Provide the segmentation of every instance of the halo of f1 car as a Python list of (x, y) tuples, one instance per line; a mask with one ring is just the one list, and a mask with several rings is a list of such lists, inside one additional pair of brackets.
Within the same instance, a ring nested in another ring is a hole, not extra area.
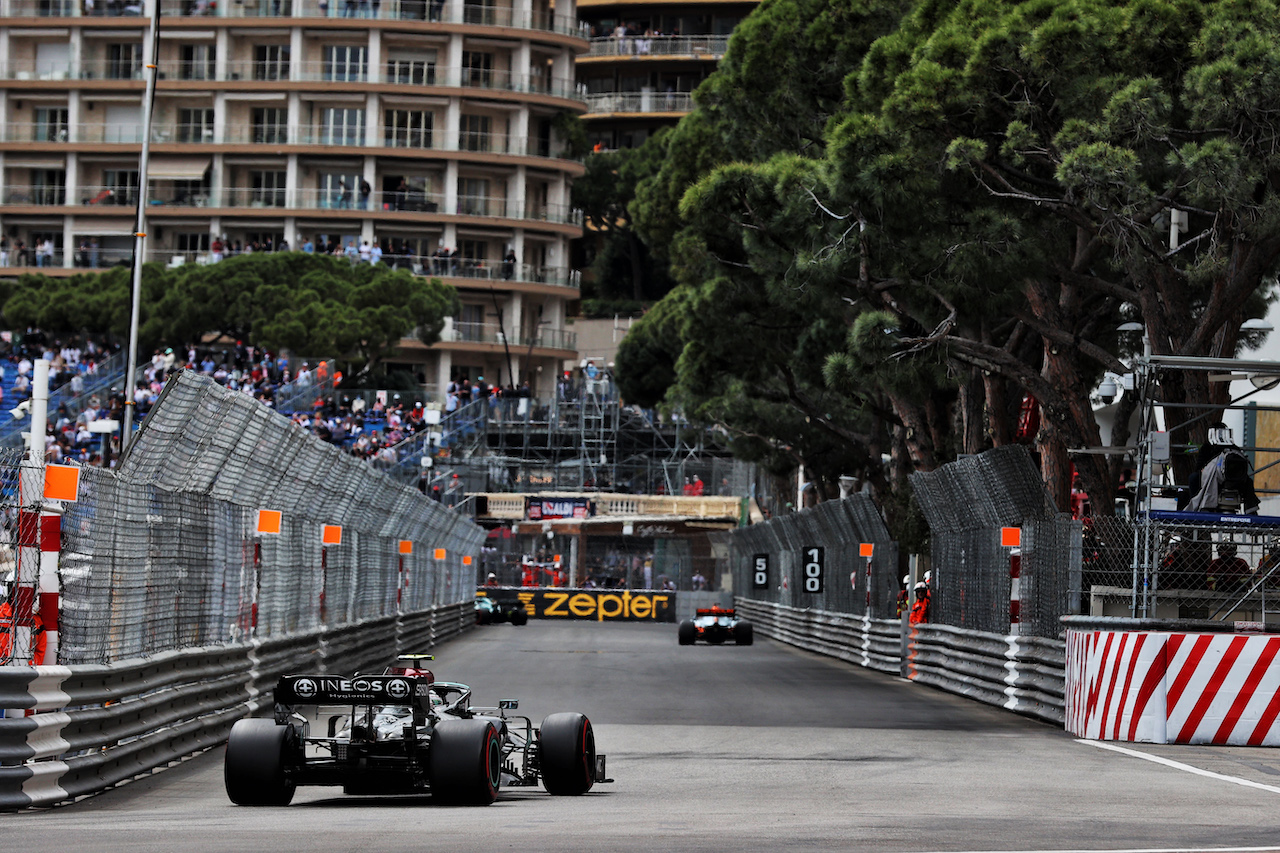
[(421, 664), (433, 656), (411, 654), (379, 675), (355, 675), (348, 678), (324, 674), (287, 675), (280, 678), (275, 689), (274, 719), (243, 719), (232, 727), (225, 755), (224, 778), (227, 795), (234, 804), (247, 806), (288, 805), (298, 786), (341, 786), (347, 794), (430, 794), (436, 802), (464, 805), (491, 805), (502, 786), (529, 787), (541, 784), (552, 795), (582, 795), (597, 782), (606, 782), (606, 756), (597, 754), (591, 722), (581, 713), (551, 713), (536, 729), (529, 718), (507, 713), (518, 708), (518, 700), (500, 700), (497, 707), (472, 707), (469, 685), (439, 681)]
[(694, 619), (684, 620), (678, 625), (678, 640), (680, 645), (691, 645), (700, 640), (713, 644), (722, 644), (731, 640), (739, 645), (751, 645), (753, 641), (753, 627), (751, 623), (737, 616), (734, 609), (714, 606), (710, 608), (696, 610)]

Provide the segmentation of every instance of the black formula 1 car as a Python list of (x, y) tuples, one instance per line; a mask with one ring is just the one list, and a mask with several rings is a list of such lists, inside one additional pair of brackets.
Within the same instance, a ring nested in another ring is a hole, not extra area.
[(702, 640), (712, 644), (722, 644), (730, 640), (739, 645), (751, 645), (753, 641), (753, 627), (751, 623), (737, 617), (734, 609), (714, 606), (706, 609), (697, 609), (694, 619), (682, 621), (678, 628), (678, 639), (680, 645), (690, 645)]
[(347, 794), (430, 794), (436, 802), (465, 805), (488, 805), (496, 799), (501, 785), (520, 787), (542, 785), (551, 795), (581, 795), (606, 778), (604, 755), (597, 755), (591, 722), (581, 713), (549, 714), (536, 729), (529, 718), (506, 713), (518, 709), (517, 700), (501, 700), (496, 708), (470, 706), (472, 689), (465, 684), (436, 681), (430, 671), (419, 668), (422, 656), (411, 656), (380, 675), (355, 675), (349, 678), (323, 674), (283, 675), (275, 688), (274, 719), (243, 719), (233, 725), (226, 750), (224, 776), (228, 798), (238, 805), (288, 805), (298, 786), (341, 786)]
[(477, 624), (494, 624), (508, 622), (513, 625), (518, 626), (526, 625), (528, 621), (528, 613), (522, 605), (512, 605), (499, 602), (483, 593), (478, 593), (475, 602), (475, 608)]

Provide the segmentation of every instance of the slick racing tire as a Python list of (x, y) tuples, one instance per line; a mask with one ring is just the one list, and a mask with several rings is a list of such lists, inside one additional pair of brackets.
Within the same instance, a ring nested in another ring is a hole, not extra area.
[(735, 627), (734, 634), (734, 638), (737, 645), (753, 645), (753, 627), (751, 623), (746, 621), (739, 621)]
[(583, 714), (568, 712), (553, 714), (544, 719), (541, 726), (540, 766), (544, 788), (552, 795), (571, 796), (584, 794), (592, 788), (595, 777), (596, 754), (593, 730), (590, 721)]
[(228, 797), (235, 804), (245, 806), (282, 806), (290, 803), (295, 793), (295, 785), (285, 773), (285, 761), (292, 747), (291, 729), (268, 719), (245, 719), (236, 722), (230, 732), (224, 763), (224, 782)]
[(429, 747), (428, 770), (432, 796), (438, 802), (459, 805), (489, 805), (496, 799), (499, 789), (502, 763), (501, 744), (497, 729), (490, 720), (474, 719), (445, 719), (435, 725)]
[(510, 621), (513, 626), (523, 626), (527, 624), (528, 620), (528, 615), (526, 611), (522, 606), (511, 611), (510, 616)]
[(682, 621), (678, 628), (678, 640), (680, 645), (691, 645), (695, 643), (697, 636), (697, 630), (693, 621), (689, 620)]

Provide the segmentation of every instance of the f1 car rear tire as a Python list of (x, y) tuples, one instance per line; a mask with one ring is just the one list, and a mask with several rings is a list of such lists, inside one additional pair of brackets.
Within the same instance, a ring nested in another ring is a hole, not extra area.
[(528, 620), (528, 616), (527, 612), (522, 606), (511, 611), (510, 618), (511, 624), (515, 626), (523, 626), (527, 624)]
[(697, 636), (697, 630), (695, 624), (692, 620), (686, 620), (681, 622), (678, 628), (678, 640), (680, 645), (690, 645), (695, 644)]
[(565, 712), (550, 715), (543, 720), (540, 730), (540, 763), (543, 785), (551, 795), (571, 796), (584, 794), (592, 788), (595, 778), (596, 753), (593, 729), (588, 718), (580, 713)]
[(460, 719), (439, 721), (434, 728), (429, 748), (428, 769), (433, 798), (440, 802), (461, 805), (489, 805), (497, 798), (499, 788), (502, 762), (500, 737), (492, 722), (481, 719)]
[(291, 803), (296, 787), (285, 772), (285, 760), (290, 747), (290, 727), (279, 725), (269, 719), (245, 719), (236, 722), (230, 732), (224, 762), (224, 782), (229, 799), (235, 804), (245, 806), (282, 806)]
[(734, 631), (734, 638), (737, 645), (753, 645), (753, 627), (751, 623), (744, 620), (737, 622)]

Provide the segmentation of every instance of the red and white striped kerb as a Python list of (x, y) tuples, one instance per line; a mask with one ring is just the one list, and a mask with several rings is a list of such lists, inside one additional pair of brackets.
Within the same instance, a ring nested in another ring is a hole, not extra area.
[(1280, 746), (1280, 667), (1273, 666), (1280, 651), (1280, 636), (1146, 632), (1068, 631), (1066, 647), (1066, 729), (1079, 737), (1138, 742)]

